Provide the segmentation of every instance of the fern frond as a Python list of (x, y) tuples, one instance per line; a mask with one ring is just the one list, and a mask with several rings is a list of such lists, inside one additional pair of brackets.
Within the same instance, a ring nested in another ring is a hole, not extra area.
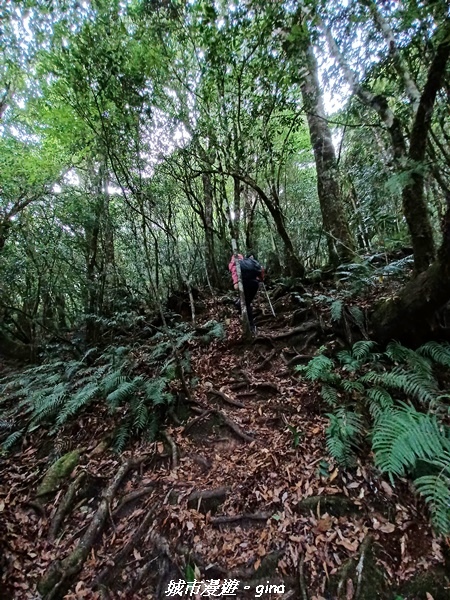
[(432, 379), (432, 366), (429, 360), (415, 351), (402, 345), (399, 342), (393, 341), (387, 345), (386, 352), (387, 356), (394, 362), (400, 362), (407, 363), (410, 369), (422, 374), (424, 378)]
[(126, 442), (130, 437), (130, 423), (124, 423), (119, 427), (115, 433), (114, 437), (113, 450), (118, 453), (121, 453), (125, 447)]
[(352, 347), (352, 355), (355, 359), (360, 360), (365, 360), (368, 358), (376, 344), (374, 341), (368, 340), (361, 340), (354, 343)]
[(450, 344), (446, 343), (440, 343), (433, 341), (431, 341), (419, 347), (416, 351), (420, 355), (429, 357), (436, 363), (446, 367), (450, 367)]
[(417, 490), (424, 498), (429, 507), (431, 516), (432, 522), (437, 533), (447, 536), (450, 534), (450, 478), (448, 472), (443, 471), (439, 474), (420, 477), (414, 481), (415, 486)]
[(132, 402), (130, 407), (130, 411), (133, 416), (133, 426), (136, 431), (143, 431), (146, 427), (149, 420), (149, 411), (147, 406), (145, 397), (141, 396), (140, 398), (135, 398)]
[(313, 381), (321, 380), (328, 377), (331, 373), (331, 371), (334, 367), (334, 361), (322, 354), (320, 354), (310, 360), (308, 364), (302, 369), (296, 369), (303, 372), (306, 379)]
[(350, 306), (349, 310), (353, 317), (356, 323), (360, 328), (364, 328), (364, 314), (362, 310), (357, 306)]
[(336, 300), (331, 304), (330, 308), (331, 316), (331, 320), (334, 321), (338, 322), (341, 320), (343, 311), (344, 304), (342, 300)]
[(362, 365), (362, 361), (357, 359), (347, 350), (342, 350), (336, 354), (339, 361), (343, 366), (345, 370), (353, 372), (358, 370)]
[(333, 387), (328, 385), (322, 385), (321, 392), (321, 396), (330, 407), (335, 408), (338, 403), (338, 394), (337, 389)]
[(379, 387), (369, 388), (366, 392), (367, 397), (369, 402), (369, 410), (371, 414), (375, 421), (387, 410), (391, 408), (395, 404), (391, 396), (388, 391), (383, 388)]
[(144, 388), (147, 402), (148, 401), (155, 406), (159, 404), (166, 404), (170, 396), (166, 393), (164, 393), (164, 389), (167, 383), (167, 379), (161, 377), (150, 380), (146, 380), (144, 383)]
[(402, 476), (414, 467), (418, 459), (432, 460), (450, 449), (450, 443), (447, 437), (440, 431), (440, 427), (435, 417), (424, 413), (420, 413), (410, 407), (402, 409), (387, 409), (377, 420), (373, 431), (372, 444), (375, 455), (375, 463), (383, 472), (387, 472), (390, 476), (395, 475)]
[(122, 383), (126, 382), (126, 377), (122, 373), (123, 365), (117, 369), (116, 369), (111, 372), (103, 379), (102, 383), (102, 387), (105, 393), (108, 394), (117, 389)]
[(362, 394), (363, 393), (365, 389), (363, 385), (360, 381), (351, 381), (353, 380), (344, 379), (341, 383), (343, 389), (348, 393), (356, 392), (360, 394)]
[(8, 451), (20, 440), (23, 435), (25, 429), (21, 429), (10, 434), (3, 443), (1, 447), (3, 451), (7, 452)]
[(112, 409), (116, 408), (131, 398), (142, 385), (143, 381), (142, 377), (136, 377), (131, 381), (125, 381), (120, 383), (120, 384), (114, 391), (110, 392), (106, 398), (106, 400), (110, 407)]
[(68, 418), (76, 414), (81, 409), (85, 407), (99, 394), (101, 387), (95, 382), (90, 382), (79, 390), (66, 402), (64, 408), (60, 411), (56, 420), (56, 425), (60, 426), (66, 422)]
[(52, 389), (50, 393), (39, 394), (36, 398), (30, 397), (30, 406), (32, 406), (32, 412), (31, 421), (33, 424), (41, 422), (55, 415), (67, 397), (68, 387), (66, 383), (60, 383)]
[(327, 448), (330, 453), (341, 466), (350, 467), (355, 465), (356, 461), (355, 450), (358, 446), (364, 433), (362, 417), (358, 414), (341, 407), (333, 413), (326, 415), (330, 418), (330, 423), (326, 431), (327, 444)]
[(435, 397), (437, 393), (436, 383), (432, 377), (425, 374), (412, 371), (407, 371), (400, 368), (396, 368), (391, 371), (382, 373), (371, 371), (361, 377), (360, 380), (363, 383), (372, 383), (378, 387), (385, 387), (401, 391), (409, 397), (413, 397), (423, 403), (431, 402)]

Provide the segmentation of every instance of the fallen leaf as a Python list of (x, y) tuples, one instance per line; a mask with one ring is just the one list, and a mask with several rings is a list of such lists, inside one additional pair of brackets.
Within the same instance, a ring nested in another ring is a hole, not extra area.
[(388, 497), (392, 497), (393, 493), (393, 491), (391, 487), (387, 482), (383, 481), (381, 482), (381, 486), (387, 495)]
[(332, 473), (329, 479), (331, 483), (337, 476), (339, 472), (338, 468), (337, 467)]
[(330, 516), (328, 516), (321, 518), (318, 522), (316, 528), (319, 532), (325, 532), (329, 530), (332, 524), (332, 520)]
[(394, 525), (390, 523), (388, 523), (381, 525), (379, 528), (379, 530), (385, 533), (391, 533), (395, 531), (395, 525)]
[(352, 542), (351, 542), (344, 538), (337, 541), (337, 544), (341, 545), (345, 548), (351, 552), (355, 552), (359, 546), (359, 542), (356, 540)]

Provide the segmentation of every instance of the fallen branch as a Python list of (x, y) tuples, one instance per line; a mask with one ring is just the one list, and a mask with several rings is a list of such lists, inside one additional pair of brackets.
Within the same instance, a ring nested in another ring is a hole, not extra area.
[(241, 408), (245, 408), (245, 405), (237, 401), (232, 399), (224, 393), (214, 388), (210, 388), (207, 392), (207, 393), (215, 395), (219, 397), (226, 403), (233, 406)]
[(66, 515), (71, 509), (76, 497), (76, 495), (86, 478), (86, 472), (82, 470), (70, 485), (64, 497), (60, 503), (50, 525), (48, 536), (48, 540), (53, 542), (60, 529), (63, 521)]
[(124, 478), (130, 470), (136, 467), (142, 460), (129, 460), (122, 464), (110, 485), (103, 494), (103, 497), (86, 531), (75, 549), (62, 561), (54, 561), (40, 582), (38, 588), (44, 600), (52, 600), (58, 598), (62, 598), (69, 589), (75, 575), (81, 571), (82, 567), (94, 544), (96, 539), (103, 529), (109, 513), (110, 504)]
[(273, 513), (266, 512), (268, 513), (257, 513), (227, 516), (211, 517), (210, 522), (214, 525), (230, 523), (243, 520), (266, 521), (272, 517)]
[[(194, 491), (188, 496), (187, 501), (188, 507), (193, 508), (200, 512), (213, 512), (225, 501), (229, 491), (229, 489), (225, 487), (221, 487), (210, 490), (198, 490)], [(203, 510), (200, 510), (203, 503)]]

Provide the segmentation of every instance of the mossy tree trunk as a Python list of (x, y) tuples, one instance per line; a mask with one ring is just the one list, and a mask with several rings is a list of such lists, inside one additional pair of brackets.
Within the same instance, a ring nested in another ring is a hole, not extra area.
[(450, 194), (447, 199), (448, 208), (443, 227), (443, 240), (439, 250), (437, 260), (425, 271), (421, 273), (404, 287), (397, 296), (381, 303), (376, 307), (371, 319), (373, 338), (382, 343), (395, 339), (413, 345), (418, 345), (432, 337), (436, 322), (435, 313), (450, 300)]
[(311, 43), (308, 44), (304, 52), (307, 68), (301, 88), (303, 101), (307, 111), (307, 118), (311, 142), (314, 152), (317, 177), (317, 188), (323, 223), (327, 241), (330, 265), (336, 266), (343, 262), (347, 262), (353, 258), (354, 242), (349, 226), (341, 191), (336, 158), (330, 129), (327, 121), (318, 79), (318, 66)]

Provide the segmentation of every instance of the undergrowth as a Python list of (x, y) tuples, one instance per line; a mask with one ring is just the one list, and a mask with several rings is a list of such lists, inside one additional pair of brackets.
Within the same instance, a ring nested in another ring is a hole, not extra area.
[[(52, 436), (70, 422), (82, 411), (94, 404), (105, 404), (110, 414), (117, 415), (118, 424), (115, 431), (113, 448), (118, 452), (122, 451), (131, 437), (137, 434), (145, 435), (149, 439), (154, 439), (174, 402), (173, 383), (190, 375), (190, 359), (188, 343), (195, 338), (203, 343), (209, 343), (213, 339), (222, 337), (224, 331), (217, 322), (211, 321), (197, 331), (184, 324), (157, 331), (145, 349), (128, 346), (110, 347), (100, 354), (93, 347), (79, 360), (64, 361), (54, 360), (25, 370), (0, 380), (0, 438), (3, 442), (1, 448), (6, 453), (25, 435), (43, 426)], [(151, 375), (141, 373), (144, 367)]]
[(348, 468), (356, 465), (358, 452), (369, 440), (374, 454), (375, 465), (394, 482), (394, 477), (411, 476), (417, 490), (428, 504), (433, 524), (437, 532), (450, 535), (450, 396), (441, 389), (438, 376), (450, 367), (450, 345), (430, 342), (414, 350), (392, 341), (383, 352), (377, 352), (375, 342), (363, 340), (355, 343), (351, 349), (340, 351), (332, 358), (322, 353), (313, 358), (307, 365), (296, 368), (306, 380), (321, 382), (321, 396), (331, 410), (328, 415), (330, 422), (326, 432), (328, 450), (340, 466)]

